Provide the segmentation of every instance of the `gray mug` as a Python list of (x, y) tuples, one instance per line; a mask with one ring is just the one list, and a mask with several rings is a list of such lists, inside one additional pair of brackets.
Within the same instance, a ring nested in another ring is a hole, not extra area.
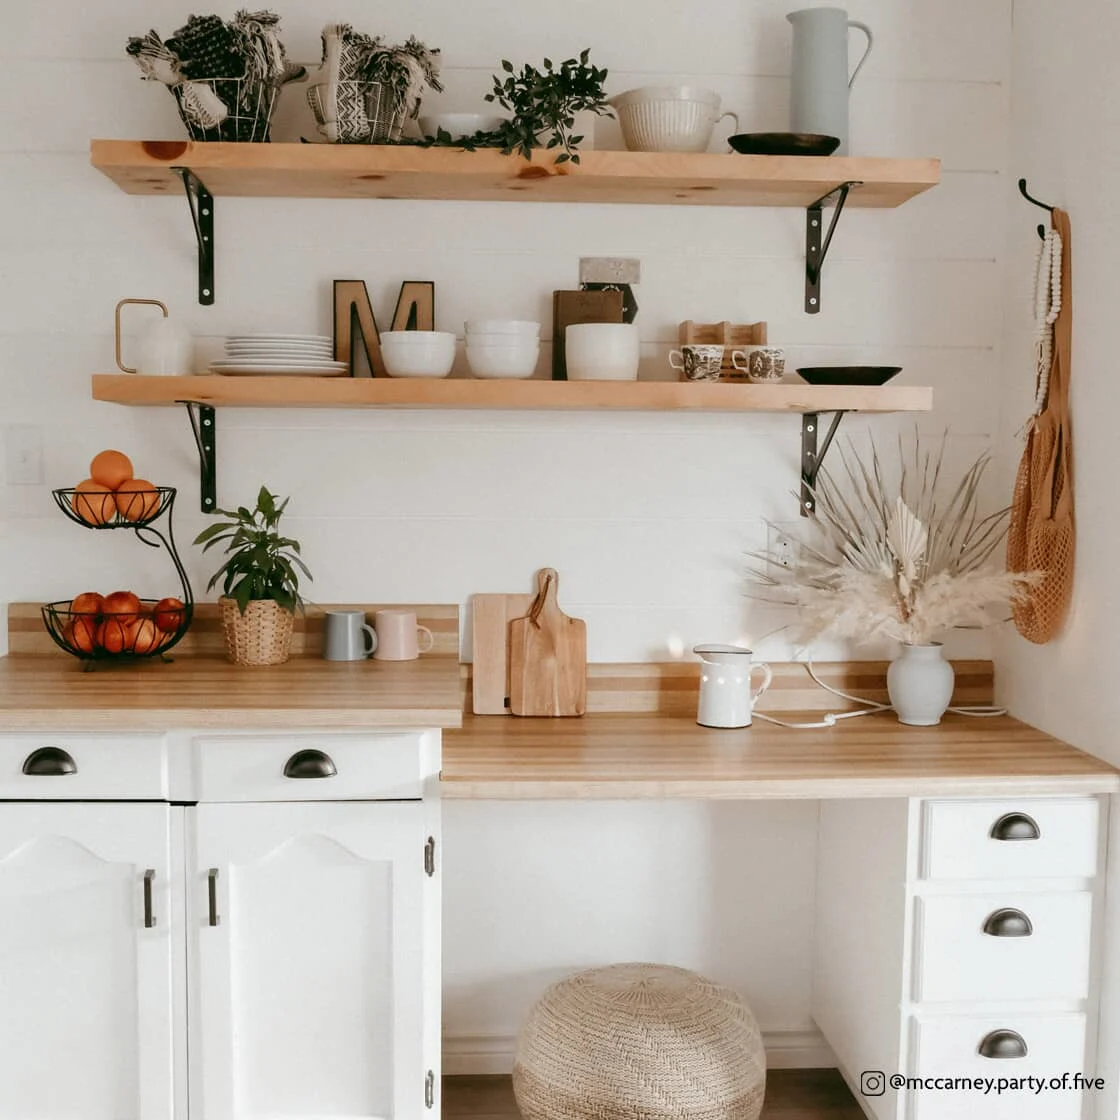
[(371, 656), (377, 647), (377, 634), (365, 621), (365, 613), (359, 610), (342, 611), (329, 611), (325, 613), (323, 633), (323, 657), (328, 660), (343, 661), (361, 660)]

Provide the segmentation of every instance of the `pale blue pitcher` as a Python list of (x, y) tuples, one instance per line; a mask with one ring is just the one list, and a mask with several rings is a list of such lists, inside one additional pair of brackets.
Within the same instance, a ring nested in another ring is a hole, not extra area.
[[(786, 17), (793, 26), (791, 89), (791, 132), (821, 134), (838, 137), (841, 142), (835, 154), (848, 155), (848, 108), (850, 88), (872, 49), (873, 39), (871, 29), (864, 23), (850, 19), (843, 8), (820, 7), (790, 12)], [(851, 75), (848, 71), (848, 34), (851, 27), (861, 31), (867, 36), (867, 47)]]

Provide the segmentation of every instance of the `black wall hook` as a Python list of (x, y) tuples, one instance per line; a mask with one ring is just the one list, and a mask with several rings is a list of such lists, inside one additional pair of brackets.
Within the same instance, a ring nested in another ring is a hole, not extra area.
[[(1026, 179), (1021, 177), (1018, 181), (1018, 188), (1022, 196), (1030, 203), (1045, 210), (1051, 214), (1055, 208), (1031, 196), (1026, 189)], [(1037, 231), (1040, 238), (1045, 238), (1045, 229), (1043, 225), (1038, 225)]]

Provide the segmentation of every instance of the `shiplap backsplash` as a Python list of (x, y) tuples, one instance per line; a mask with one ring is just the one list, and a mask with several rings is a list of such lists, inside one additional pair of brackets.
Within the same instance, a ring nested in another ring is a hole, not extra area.
[[(191, 10), (179, 0), (124, 0), (102, 8), (60, 0), (11, 7), (0, 44), (0, 199), (0, 395), (3, 423), (42, 427), (46, 486), (0, 486), (0, 599), (37, 600), (123, 585), (162, 595), (174, 577), (160, 556), (119, 534), (85, 534), (55, 513), (47, 487), (75, 483), (101, 447), (127, 449), (142, 474), (179, 487), (178, 538), (187, 543), (200, 527), (196, 452), (182, 410), (130, 409), (90, 401), (89, 373), (113, 369), (112, 306), (123, 296), (158, 297), (212, 349), (227, 331), (328, 331), (331, 279), (364, 278), (385, 325), (402, 279), (435, 280), (437, 326), (460, 333), (467, 316), (525, 316), (548, 320), (552, 289), (576, 286), (580, 255), (638, 256), (643, 375), (665, 376), (678, 320), (765, 320), (794, 365), (854, 361), (904, 365), (900, 382), (935, 386), (935, 412), (917, 417), (850, 418), (841, 429), (857, 438), (951, 429), (950, 454), (962, 463), (987, 445), (998, 418), (1011, 0), (863, 0), (849, 11), (875, 28), (876, 46), (852, 93), (852, 154), (942, 157), (943, 185), (896, 211), (846, 211), (826, 263), (821, 315), (802, 313), (804, 216), (799, 210), (218, 199), (216, 305), (197, 306), (194, 239), (183, 199), (129, 198), (88, 166), (89, 138), (181, 136), (169, 93), (140, 81), (123, 43), (151, 26), (170, 34)], [(471, 592), (526, 590), (538, 565), (561, 570), (564, 609), (587, 620), (592, 660), (656, 660), (680, 645), (751, 637), (768, 658), (789, 657), (782, 616), (743, 597), (743, 551), (764, 541), (763, 518), (794, 522), (800, 426), (793, 416), (229, 410), (218, 414), (219, 502), (246, 502), (262, 481), (291, 498), (289, 530), (304, 541), (318, 601), (467, 601)], [(447, 813), (447, 1035), (508, 1039), (543, 980), (579, 964), (647, 955), (699, 968), (746, 991), (767, 1030), (807, 1030), (815, 808), (811, 806), (559, 806), (549, 811), (462, 805)], [(447, 93), (424, 106), (473, 110), (504, 56), (516, 62), (565, 57), (589, 45), (615, 93), (634, 85), (686, 82), (718, 88), (746, 132), (786, 128), (789, 0), (713, 0), (699, 8), (670, 0), (528, 2), (511, 17), (506, 0), (441, 0), (381, 9), (340, 1), (278, 4), (291, 56), (317, 63), (319, 27), (330, 18), (399, 40), (412, 32), (443, 49)], [(311, 134), (299, 86), (284, 91), (276, 138)], [(212, 564), (187, 547), (189, 574), (200, 592)], [(952, 652), (983, 656), (986, 637), (955, 635)], [(595, 142), (618, 146), (617, 124), (600, 121)], [(742, 852), (761, 854), (744, 878)], [(545, 870), (555, 890), (535, 890)]]

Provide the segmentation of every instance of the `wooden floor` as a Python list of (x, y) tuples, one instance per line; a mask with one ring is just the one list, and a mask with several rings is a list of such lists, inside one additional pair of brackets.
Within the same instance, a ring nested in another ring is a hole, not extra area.
[[(835, 1069), (810, 1070), (774, 1070), (768, 1072), (766, 1099), (760, 1120), (866, 1120), (864, 1115)], [(447, 1120), (520, 1120), (509, 1076), (460, 1076), (444, 1078), (442, 1115)]]

